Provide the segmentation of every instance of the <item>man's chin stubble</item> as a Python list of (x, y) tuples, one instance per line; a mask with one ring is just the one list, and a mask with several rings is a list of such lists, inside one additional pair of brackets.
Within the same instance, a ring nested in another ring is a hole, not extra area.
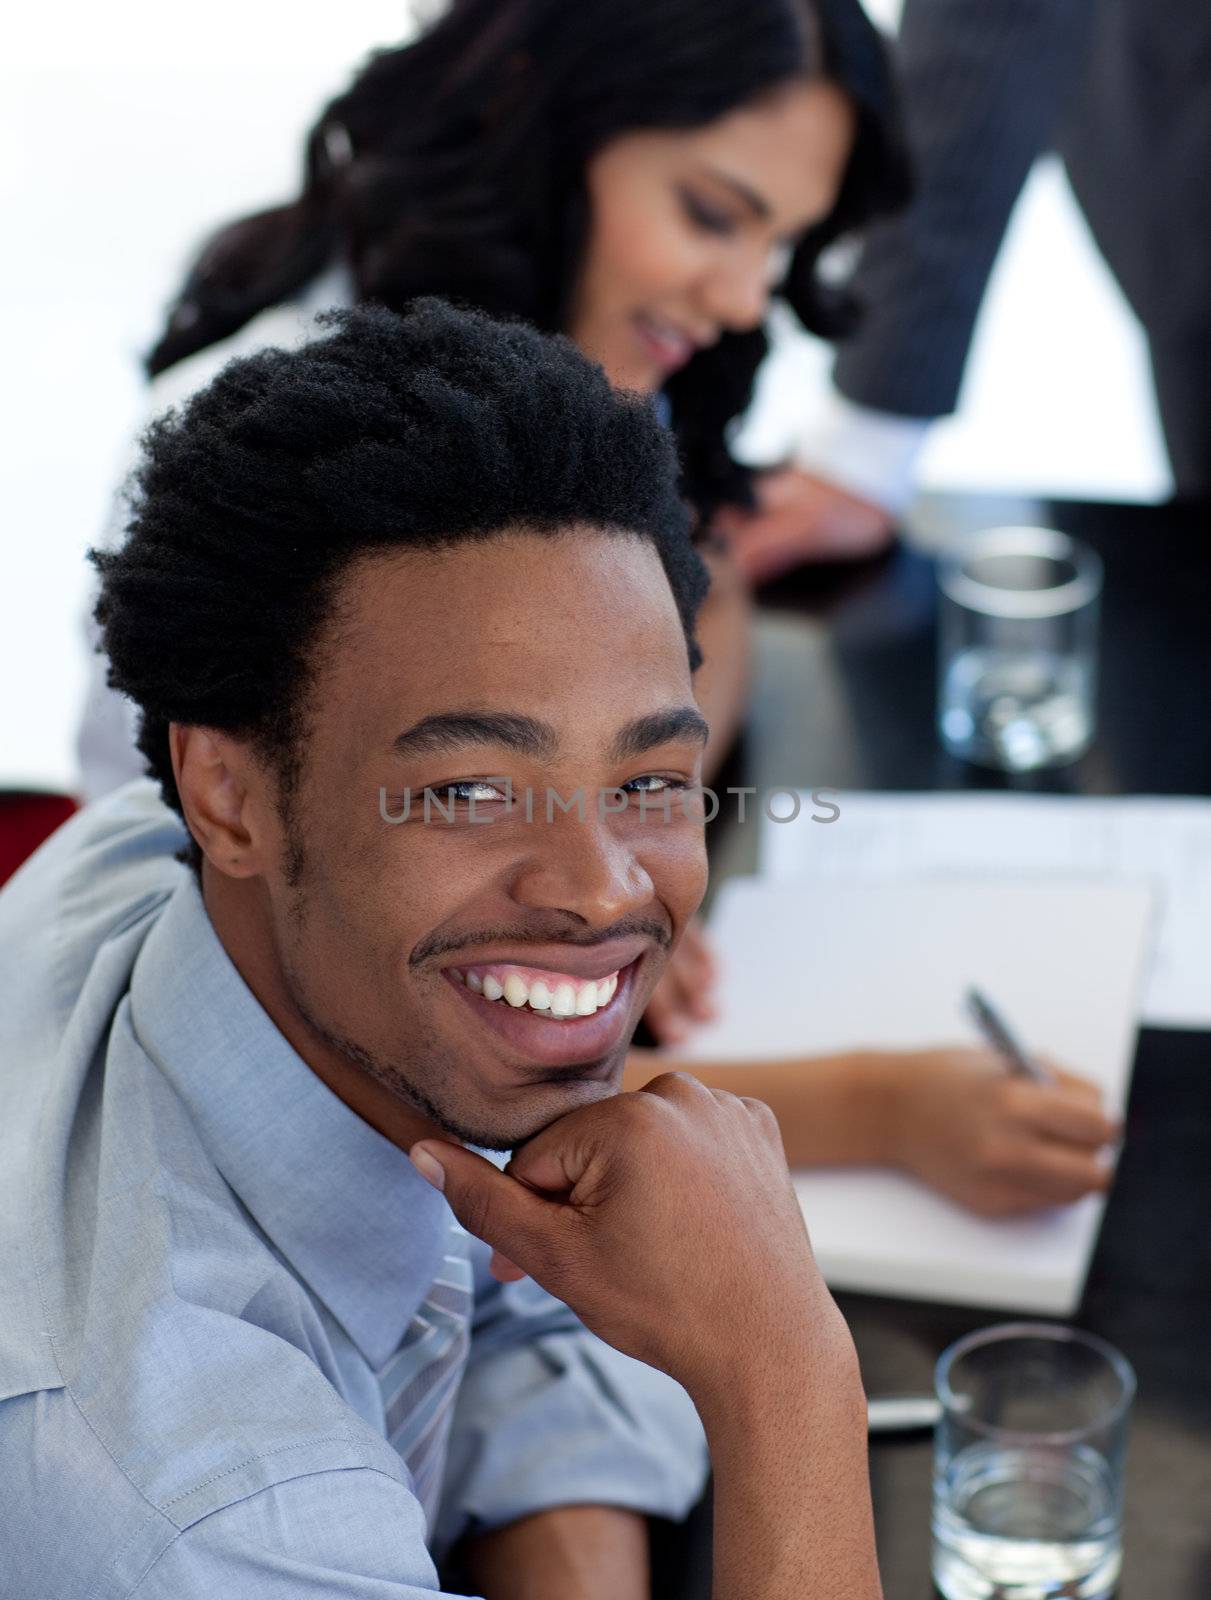
[[(477, 1148), (499, 1152), (515, 1150), (574, 1109), (618, 1092), (621, 1070), (615, 1083), (597, 1082), (591, 1086), (602, 1091), (540, 1118), (503, 1126), (499, 1123), (491, 1128), (467, 1120), (462, 1113), (418, 1087), (397, 1063), (385, 1060), (355, 1042), (324, 1027), (301, 1002), (295, 985), (293, 1000), (301, 1019), (319, 1039), (410, 1109), (427, 1118), (452, 1137)], [(601, 1071), (603, 1060), (560, 1068), (533, 1067), (533, 1090), (578, 1083), (588, 1074)]]

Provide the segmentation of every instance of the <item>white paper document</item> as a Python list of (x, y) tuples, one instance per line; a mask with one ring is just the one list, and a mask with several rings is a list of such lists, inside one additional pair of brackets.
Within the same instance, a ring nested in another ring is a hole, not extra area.
[[(963, 1010), (963, 995), (972, 984), (985, 991), (1028, 1046), (1102, 1083), (1111, 1107), (1125, 1104), (1135, 1044), (1137, 1011), (1153, 899), (1147, 886), (1009, 884), (984, 881), (884, 885), (735, 879), (723, 885), (711, 922), (722, 966), (719, 1020), (696, 1035), (688, 1054), (700, 1060), (805, 1056), (865, 1046), (903, 1048), (980, 1041)], [(1023, 1220), (984, 1221), (907, 1176), (880, 1169), (835, 1169), (796, 1174), (796, 1185), (821, 1269), (833, 1287), (1057, 1315), (1070, 1314), (1079, 1300), (1104, 1206), (1097, 1196)]]
[[(763, 821), (761, 863), (764, 876), (826, 882), (942, 881), (972, 875), (1021, 882), (1081, 879), (1092, 884), (1143, 883), (1154, 888), (1158, 909), (1142, 1006), (1142, 1021), (1149, 1026), (1211, 1028), (1211, 800), (1181, 798), (829, 793), (841, 814), (835, 822), (817, 825), (808, 820), (813, 808), (805, 794), (799, 818), (786, 824)], [(788, 796), (773, 803), (785, 815), (791, 810)]]

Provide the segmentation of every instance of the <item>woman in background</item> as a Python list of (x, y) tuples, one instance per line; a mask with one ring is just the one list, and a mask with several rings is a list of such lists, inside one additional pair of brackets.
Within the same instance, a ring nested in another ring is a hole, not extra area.
[[(735, 734), (747, 692), (748, 592), (710, 528), (720, 507), (752, 505), (753, 477), (730, 457), (727, 429), (746, 407), (766, 347), (765, 316), (774, 287), (809, 330), (833, 338), (846, 331), (855, 309), (819, 275), (821, 252), (906, 196), (905, 166), (885, 53), (858, 0), (459, 0), (413, 43), (375, 55), (307, 136), (302, 189), (294, 201), (225, 226), (200, 251), (148, 361), (154, 410), (194, 390), (236, 353), (305, 338), (315, 311), (361, 299), (396, 307), (429, 292), (569, 335), (620, 386), (649, 392), (676, 435), (713, 587), (698, 626), (704, 657), (696, 688), (713, 729), (708, 778)], [(934, 1051), (902, 1055), (872, 1053), (695, 1070), (713, 1084), (765, 1096), (778, 1112), (791, 1162), (884, 1161), (904, 1166), (977, 1209), (999, 1212), (1073, 1199), (1106, 1181), (1096, 1150), (1114, 1134), (1091, 1089), (1071, 1079), (1052, 1089), (1005, 1079), (983, 1051)], [(97, 680), (80, 737), (86, 791), (93, 795), (142, 772), (124, 706)], [(712, 962), (699, 933), (690, 933), (647, 1017), (656, 1036), (672, 1043), (707, 1009)], [(627, 1086), (676, 1063), (635, 1054)]]

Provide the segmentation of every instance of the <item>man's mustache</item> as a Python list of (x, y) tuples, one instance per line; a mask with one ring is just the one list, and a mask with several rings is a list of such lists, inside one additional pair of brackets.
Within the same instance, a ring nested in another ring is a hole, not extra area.
[(504, 944), (515, 946), (561, 943), (582, 948), (590, 948), (622, 938), (644, 937), (652, 939), (660, 949), (667, 949), (672, 943), (671, 929), (651, 918), (624, 918), (604, 930), (587, 930), (565, 919), (557, 923), (514, 925), (471, 931), (455, 935), (435, 934), (423, 939), (417, 944), (409, 958), (409, 965), (414, 966), (463, 949), (492, 944)]

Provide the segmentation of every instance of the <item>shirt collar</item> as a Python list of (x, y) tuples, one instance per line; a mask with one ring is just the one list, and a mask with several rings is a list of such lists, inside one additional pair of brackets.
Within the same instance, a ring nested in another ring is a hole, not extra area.
[(288, 1043), (243, 981), (213, 928), (192, 873), (178, 885), (140, 953), (130, 985), (134, 1031), (142, 1047), (184, 1101), (211, 1161), (279, 1251), (340, 1322), (372, 1366), (379, 1367), (396, 1348), (442, 1261), (451, 1215), (444, 1198), (420, 1177), (403, 1151), (379, 1134), (333, 1094)]

